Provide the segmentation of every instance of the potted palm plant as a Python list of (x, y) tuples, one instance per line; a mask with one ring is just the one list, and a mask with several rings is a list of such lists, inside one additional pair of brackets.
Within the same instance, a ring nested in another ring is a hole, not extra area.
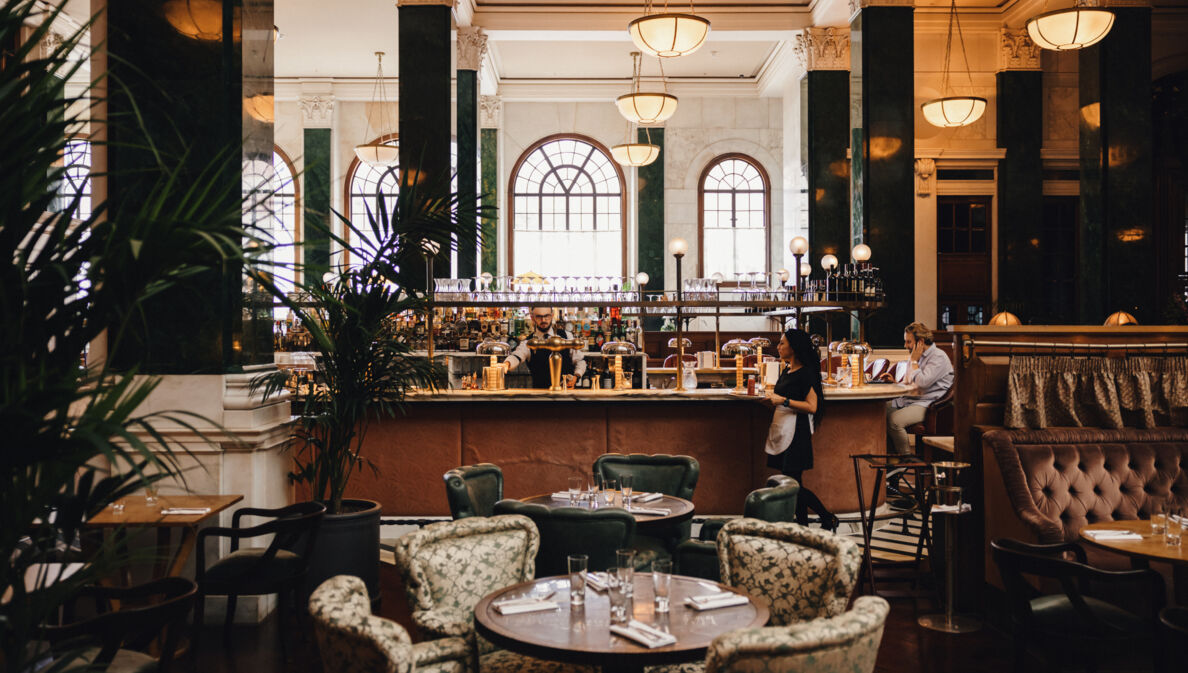
[[(346, 236), (325, 232), (345, 253), (346, 264), (336, 273), (321, 274), (321, 269), (306, 268), (298, 293), (286, 294), (263, 272), (258, 280), (295, 314), (310, 335), (310, 348), (318, 358), (321, 383), (299, 402), (293, 449), (295, 468), (290, 477), (308, 488), (312, 498), (325, 504), (327, 511), (312, 558), (307, 586), (311, 587), (336, 574), (352, 574), (364, 580), (372, 597), (378, 597), (379, 503), (346, 497), (351, 477), (360, 470), (377, 468), (362, 451), (370, 422), (402, 414), (404, 397), (412, 389), (432, 389), (441, 384), (445, 371), (422, 354), (413, 352), (392, 328), (395, 315), (428, 310), (426, 255), (455, 246), (471, 250), (486, 212), (480, 207), (462, 204), (450, 188), (449, 175), (438, 181), (401, 182), (398, 196), (388, 201), (379, 193), (374, 209), (367, 207), (367, 223), (362, 229), (337, 212)], [(266, 396), (283, 386), (285, 375), (281, 372), (262, 379)]]

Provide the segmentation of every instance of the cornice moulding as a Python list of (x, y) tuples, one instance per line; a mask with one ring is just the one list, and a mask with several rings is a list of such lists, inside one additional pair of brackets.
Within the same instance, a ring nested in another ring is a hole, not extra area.
[[(544, 100), (562, 102), (585, 101), (612, 101), (623, 93), (624, 81), (619, 79), (604, 80), (504, 79), (500, 85), (499, 95), (503, 102)], [(669, 79), (668, 92), (679, 97), (759, 97), (760, 93), (756, 78), (719, 78), (685, 82)]]
[[(503, 30), (560, 31), (608, 31), (621, 34), (623, 39), (630, 40), (625, 26), (640, 15), (642, 11), (620, 7), (552, 7), (546, 15), (539, 7), (515, 6), (483, 8), (476, 13), (472, 23), (483, 28), (490, 34)], [(812, 17), (808, 7), (781, 8), (759, 7), (699, 8), (697, 14), (711, 20), (711, 40), (721, 34), (736, 31), (770, 31), (774, 25), (791, 32), (811, 25)]]

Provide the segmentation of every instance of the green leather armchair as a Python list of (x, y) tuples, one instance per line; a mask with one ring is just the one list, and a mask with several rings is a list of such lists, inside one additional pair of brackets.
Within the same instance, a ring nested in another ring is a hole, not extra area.
[(492, 515), (495, 503), (503, 498), (503, 483), (502, 472), (498, 466), (488, 463), (480, 463), (473, 465), (460, 467), (449, 470), (443, 475), (449, 506), (454, 520), (477, 516), (487, 517)]
[[(594, 464), (594, 472), (605, 478), (618, 479), (625, 474), (634, 475), (634, 492), (656, 492), (691, 500), (699, 477), (699, 462), (691, 456), (660, 454), (629, 454), (607, 453), (598, 457)], [(632, 545), (640, 558), (668, 557), (673, 553), (677, 545), (690, 537), (691, 521), (685, 521), (647, 535), (637, 534)]]
[[(796, 480), (786, 475), (773, 475), (768, 479), (766, 487), (752, 491), (745, 499), (743, 517), (771, 522), (794, 521), (798, 494), (800, 487)], [(702, 524), (698, 540), (685, 540), (678, 545), (674, 553), (675, 571), (679, 574), (704, 578), (716, 581), (720, 580), (720, 572), (716, 541), (718, 533), (729, 519), (711, 519)]]
[[(542, 505), (530, 504), (508, 499), (499, 501), (494, 508), (495, 514), (518, 514), (528, 517), (536, 526), (540, 535), (540, 547), (536, 557), (536, 576), (541, 577), (568, 574), (567, 557), (572, 554), (584, 554), (588, 556), (588, 570), (602, 571), (616, 564), (615, 551), (629, 546), (635, 531), (635, 519), (629, 512), (620, 508), (607, 508), (596, 510), (572, 507), (552, 509)], [(651, 563), (652, 558), (641, 558), (637, 554), (637, 566), (642, 567)]]

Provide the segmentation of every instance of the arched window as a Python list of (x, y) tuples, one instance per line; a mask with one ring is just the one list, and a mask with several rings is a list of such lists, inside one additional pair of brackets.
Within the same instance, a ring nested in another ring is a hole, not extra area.
[(74, 138), (66, 141), (62, 162), (66, 173), (56, 187), (57, 196), (49, 208), (58, 213), (66, 208), (77, 195), (79, 199), (77, 211), (74, 215), (75, 219), (84, 220), (90, 217), (92, 210), (91, 188), (89, 178), (91, 162), (91, 144), (87, 138)]
[(768, 231), (770, 186), (767, 176), (757, 161), (742, 154), (726, 154), (713, 159), (703, 172), (699, 184), (700, 219), (699, 236), (699, 276), (704, 277), (720, 272), (730, 281), (741, 279), (740, 274), (768, 271), (769, 247)]
[[(379, 194), (383, 193), (385, 200), (385, 208), (391, 211), (392, 200), (399, 194), (400, 170), (398, 165), (376, 167), (365, 163), (355, 158), (348, 169), (346, 184), (345, 215), (362, 234), (370, 238), (369, 212), (374, 216), (376, 212)], [(457, 141), (451, 141), (451, 190), (457, 192)], [(398, 135), (389, 133), (370, 142), (398, 147)], [(357, 262), (351, 260), (347, 252), (345, 262), (352, 265)], [(344, 232), (344, 239), (350, 242), (351, 232)], [(451, 264), (452, 270), (456, 270), (456, 259)]]
[(523, 153), (512, 171), (509, 243), (509, 271), (514, 274), (532, 271), (545, 276), (595, 275), (604, 276), (621, 276), (626, 274), (626, 237), (623, 176), (606, 148), (593, 139), (572, 135), (560, 135), (542, 139)]
[[(298, 199), (298, 188), (292, 163), (280, 147), (275, 147), (270, 162), (260, 161), (250, 161), (244, 166), (243, 183), (248, 206), (247, 216), (259, 236), (272, 246), (271, 256), (272, 270), (280, 288), (286, 291), (292, 290), (295, 274), (294, 266), (298, 262), (297, 245), (300, 241)], [(284, 309), (277, 309), (280, 314), (284, 314)]]

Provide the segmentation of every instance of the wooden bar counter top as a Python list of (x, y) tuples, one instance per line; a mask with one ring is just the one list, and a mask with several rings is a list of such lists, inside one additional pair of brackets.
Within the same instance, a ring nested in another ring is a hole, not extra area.
[[(576, 389), (552, 394), (545, 390), (515, 389), (503, 391), (448, 391), (410, 395), (400, 416), (371, 422), (362, 455), (376, 464), (378, 475), (361, 469), (352, 480), (348, 496), (374, 499), (382, 504), (386, 516), (449, 516), (442, 474), (453, 467), (483, 462), (498, 464), (504, 476), (504, 498), (522, 498), (548, 490), (564, 490), (568, 476), (587, 473), (601, 453), (685, 454), (698, 459), (701, 473), (693, 498), (697, 515), (740, 514), (747, 492), (762, 486), (774, 471), (766, 466), (765, 442), (773, 411), (756, 397), (735, 394), (726, 389), (593, 391)], [(827, 415), (813, 436), (815, 468), (806, 473), (804, 481), (834, 513), (856, 512), (858, 505), (850, 454), (885, 452), (885, 401), (912, 391), (910, 386), (888, 384), (846, 388), (826, 387)], [(866, 492), (873, 488), (873, 473)]]

